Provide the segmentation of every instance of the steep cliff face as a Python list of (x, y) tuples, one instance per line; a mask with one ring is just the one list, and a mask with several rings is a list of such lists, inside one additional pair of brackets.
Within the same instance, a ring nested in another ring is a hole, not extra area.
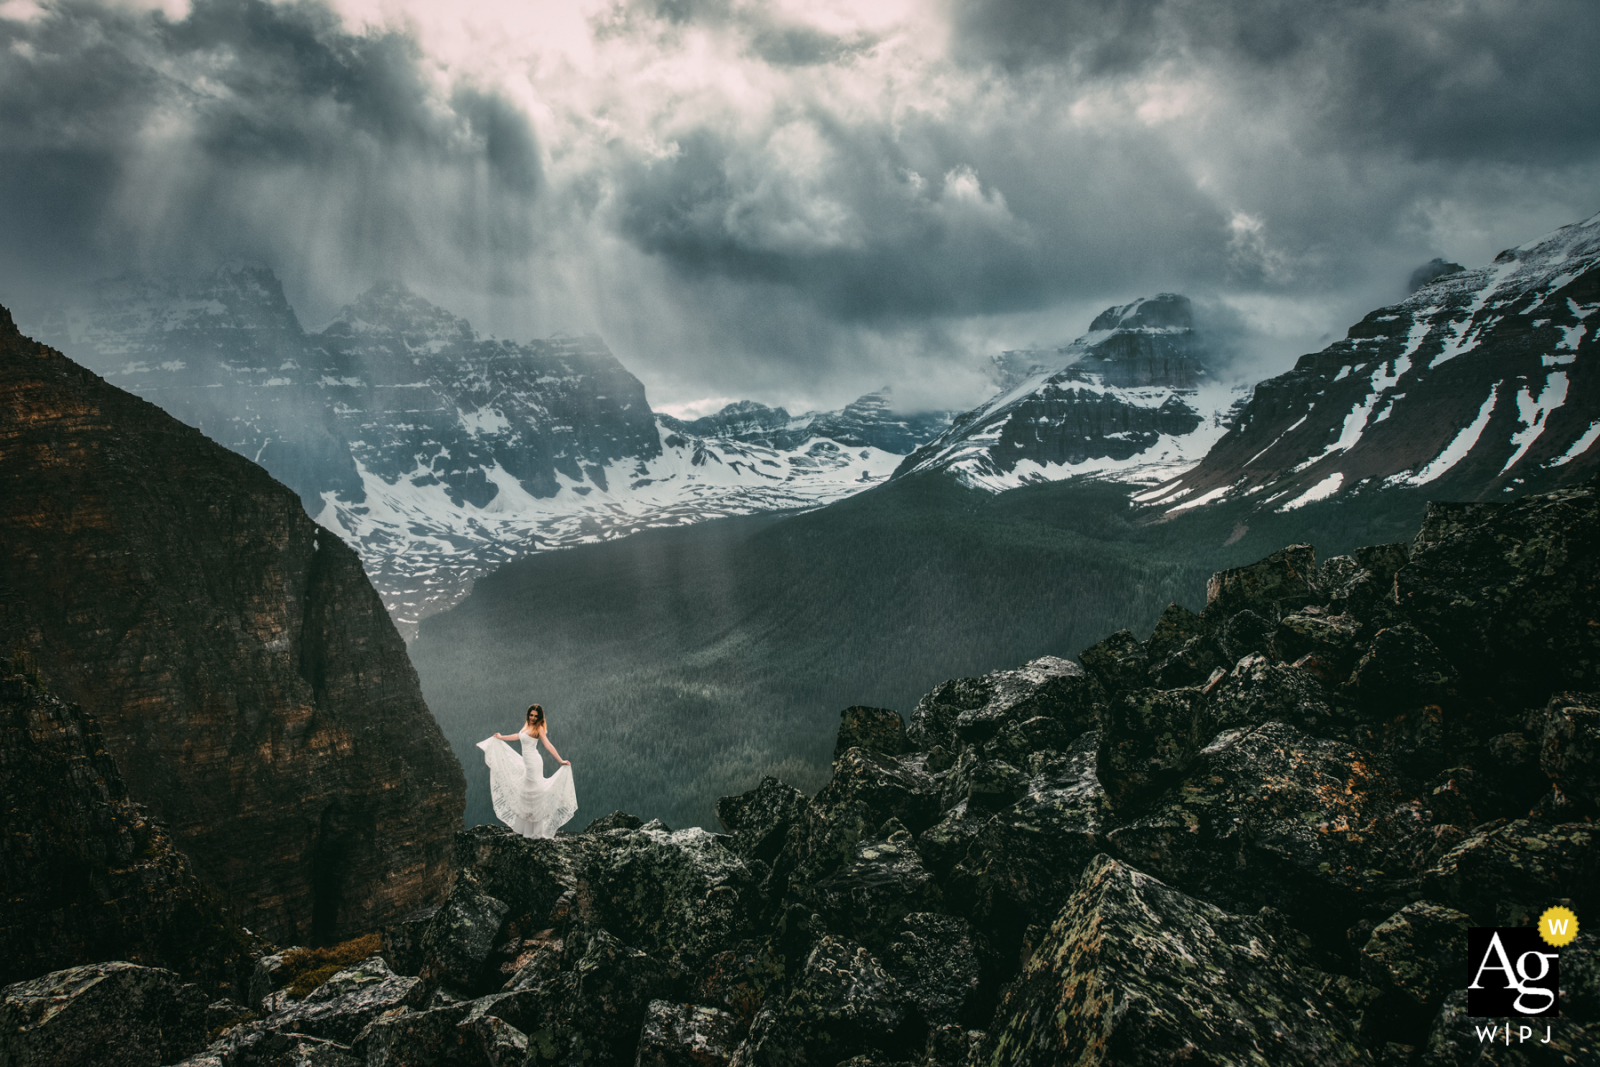
[(0, 679), (0, 789), (7, 830), (0, 839), (0, 985), (81, 963), (118, 959), (180, 970), (238, 998), (252, 962), (246, 954), (251, 940), (230, 922), (222, 905), (202, 884), (164, 830), (128, 798), (124, 781), (106, 749), (98, 722), (77, 705), (66, 704), (32, 687), (21, 674)]
[(49, 688), (96, 715), (131, 796), (164, 820), (201, 875), (225, 894), (255, 931), (281, 941), (327, 938), (373, 926), (431, 902), (443, 887), (452, 834), (463, 808), (464, 778), (423, 701), (405, 649), (353, 551), (308, 518), (294, 494), (252, 463), (16, 331), (8, 312), (0, 313), (0, 647), (25, 651)]

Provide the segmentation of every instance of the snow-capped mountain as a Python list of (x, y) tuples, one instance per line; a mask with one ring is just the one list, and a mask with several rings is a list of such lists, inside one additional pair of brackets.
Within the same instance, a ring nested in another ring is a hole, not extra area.
[(1224, 434), (1244, 401), (1245, 392), (1218, 382), (1205, 364), (1210, 352), (1194, 327), (1191, 301), (1178, 294), (1162, 294), (1106, 310), (1091, 323), (1090, 332), (1062, 349), (1003, 353), (993, 361), (1001, 392), (978, 408), (957, 417), (942, 435), (908, 455), (895, 474), (947, 469), (969, 487), (998, 492), (1024, 484), (1088, 475), (1138, 483), (1160, 481), (1195, 464)]
[(1292, 371), (1259, 384), (1237, 423), (1197, 466), (1135, 499), (1170, 512), (1245, 495), (1279, 512), (1331, 497), (1424, 486), (1433, 497), (1492, 500), (1514, 490), (1543, 491), (1588, 477), (1600, 464), (1600, 358), (1593, 349), (1600, 320), (1600, 214), (1504, 252), (1487, 266), (1438, 275), (1401, 303), (1374, 311), (1328, 349), (1301, 357)]
[(270, 270), (232, 267), (193, 287), (127, 280), (105, 285), (93, 307), (61, 315), (40, 331), (69, 355), (252, 459), (298, 492), (312, 516), (355, 546), (397, 624), (409, 638), (422, 617), (459, 601), (478, 575), (528, 552), (617, 537), (646, 528), (754, 512), (819, 506), (887, 479), (906, 452), (944, 427), (947, 416), (897, 416), (883, 393), (867, 395), (841, 411), (800, 416), (746, 402), (690, 424), (651, 411), (643, 386), (596, 337), (557, 337), (525, 344), (480, 337), (467, 321), (392, 283), (374, 287), (317, 332), (305, 332)]

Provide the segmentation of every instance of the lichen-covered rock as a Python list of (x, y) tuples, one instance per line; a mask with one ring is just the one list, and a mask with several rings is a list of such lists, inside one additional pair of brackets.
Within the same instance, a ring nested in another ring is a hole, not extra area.
[(774, 870), (800, 886), (813, 884), (853, 858), (855, 843), (877, 831), (889, 818), (896, 818), (914, 834), (921, 832), (936, 819), (940, 808), (936, 783), (931, 776), (915, 772), (903, 762), (865, 749), (850, 749), (835, 762), (833, 776), (815, 797), (793, 829)]
[(715, 807), (717, 817), (732, 835), (731, 847), (742, 856), (770, 864), (775, 861), (786, 841), (790, 829), (801, 817), (809, 802), (805, 794), (773, 777), (765, 777), (755, 789), (738, 796), (718, 798)]
[(273, 1031), (259, 1031), (251, 1034), (248, 1040), (229, 1047), (224, 1055), (215, 1061), (223, 1067), (364, 1067), (350, 1047), (339, 1042), (298, 1033)]
[(472, 1027), (482, 1054), (489, 1067), (522, 1067), (527, 1057), (528, 1049), (528, 1039), (526, 1034), (498, 1017), (490, 1015), (478, 1017)]
[(1405, 542), (1358, 548), (1351, 555), (1331, 558), (1319, 568), (1317, 584), (1328, 600), (1328, 615), (1352, 617), (1364, 626), (1385, 625), (1397, 618), (1394, 575), (1409, 561), (1411, 546)]
[(509, 907), (506, 903), (486, 893), (472, 880), (461, 878), (444, 903), (430, 919), (422, 937), (423, 976), (431, 981), (443, 982), (466, 991), (476, 990), (483, 975), (485, 963), (499, 935)]
[(1212, 721), (1217, 730), (1251, 727), (1272, 721), (1284, 722), (1310, 732), (1325, 735), (1340, 733), (1348, 718), (1313, 672), (1300, 667), (1271, 662), (1263, 656), (1252, 656), (1241, 660), (1211, 690)]
[(746, 942), (713, 956), (703, 969), (692, 993), (701, 1002), (723, 1007), (740, 1019), (743, 1026), (747, 1026), (786, 974), (785, 960), (776, 952), (771, 940)]
[(1428, 901), (1419, 901), (1408, 905), (1376, 926), (1360, 952), (1361, 975), (1384, 996), (1373, 1013), (1382, 1030), (1370, 1023), (1362, 1029), (1372, 1032), (1384, 1032), (1400, 1040), (1418, 1044), (1425, 1039), (1428, 1024), (1449, 993), (1462, 987), (1468, 967), (1466, 948), (1471, 919), (1465, 913)]
[(171, 971), (118, 961), (67, 968), (0, 989), (0, 1063), (8, 1067), (151, 1067), (180, 1061), (205, 1046), (206, 995)]
[(654, 1000), (648, 1004), (636, 1054), (636, 1067), (724, 1067), (729, 1063), (745, 1029), (737, 1017), (713, 1007)]
[(1591, 803), (1600, 802), (1600, 694), (1576, 694), (1566, 693), (1553, 698), (1534, 723), (1539, 742), (1539, 765), (1565, 795)]
[(962, 710), (954, 719), (954, 730), (959, 741), (970, 743), (986, 741), (1009, 724), (1044, 717), (1056, 720), (1070, 738), (1093, 726), (1094, 706), (1101, 697), (1099, 685), (1078, 664), (1057, 657), (1045, 656), (1031, 661), (1021, 668), (993, 672), (985, 677), (987, 697), (983, 704)]
[(734, 1067), (806, 1067), (813, 1064), (835, 1064), (870, 1049), (908, 1055), (921, 1043), (922, 1033), (908, 1033), (909, 1012), (896, 981), (864, 947), (843, 938), (827, 934), (812, 949), (792, 990), (779, 1004), (770, 1004), (757, 1015), (748, 1037), (738, 1048), (732, 1060)]
[(642, 829), (630, 832), (614, 831), (607, 853), (596, 860), (593, 874), (596, 910), (606, 928), (627, 943), (661, 959), (696, 970), (713, 955), (749, 936), (751, 924), (763, 905), (755, 877), (742, 858), (723, 843), (723, 839), (697, 827), (671, 833)]
[(1412, 623), (1450, 656), (1465, 680), (1488, 695), (1509, 697), (1517, 708), (1544, 701), (1554, 690), (1596, 688), (1600, 677), (1600, 626), (1592, 625), (1600, 595), (1600, 492), (1593, 483), (1500, 505), (1431, 504), (1407, 565), (1395, 575), (1399, 606)]
[(899, 713), (893, 710), (857, 705), (843, 709), (833, 755), (836, 759), (851, 747), (859, 747), (898, 757), (905, 749), (906, 739), (905, 724)]
[(1049, 922), (1075, 888), (1085, 862), (1107, 848), (1106, 833), (1111, 824), (1109, 801), (1094, 772), (1098, 735), (1092, 731), (1082, 736), (1068, 755), (1030, 783), (1028, 795), (980, 825), (949, 877), (949, 895), (958, 910), (985, 931), (999, 952), (1013, 954), (1021, 944), (1023, 931), (1030, 925)]
[(1004, 762), (1017, 767), (1025, 767), (1034, 753), (1065, 750), (1082, 731), (1072, 732), (1058, 720), (1047, 716), (1037, 716), (1023, 721), (1014, 721), (1007, 724), (988, 742), (983, 746), (982, 753), (988, 759)]
[(1350, 677), (1350, 686), (1368, 706), (1384, 710), (1439, 703), (1452, 696), (1458, 681), (1457, 670), (1427, 636), (1408, 624), (1402, 623), (1378, 631)]
[(404, 1009), (387, 1011), (369, 1023), (352, 1044), (353, 1051), (362, 1056), (368, 1067), (452, 1067), (470, 1064), (475, 1067), (476, 1043), (470, 1034), (459, 1029), (458, 1025), (471, 1009), (468, 1001), (417, 1011)]
[(1306, 543), (1287, 547), (1254, 564), (1222, 571), (1212, 575), (1207, 585), (1207, 601), (1203, 616), (1206, 620), (1222, 620), (1245, 610), (1250, 610), (1272, 622), (1319, 599), (1316, 584), (1315, 550)]
[(1085, 670), (1097, 680), (1108, 697), (1127, 690), (1141, 688), (1148, 684), (1147, 677), (1149, 662), (1144, 645), (1137, 640), (1131, 631), (1123, 629), (1080, 652), (1079, 659)]
[(1121, 862), (1102, 855), (1085, 870), (1083, 885), (1063, 910), (996, 1012), (995, 1044), (986, 1062), (1014, 1067), (1114, 1064), (1271, 1064), (1277, 1067), (1372, 1063), (1338, 1008), (1316, 991), (1295, 951), (1258, 920), (1230, 914), (1186, 895)]
[(634, 1057), (647, 1006), (652, 1000), (680, 1000), (686, 984), (682, 970), (622, 943), (602, 930), (588, 935), (575, 967), (576, 991), (568, 1009), (567, 1023), (571, 1031), (569, 1062), (590, 1062), (599, 1067), (630, 1062)]
[(1246, 656), (1265, 654), (1271, 650), (1276, 623), (1249, 609), (1245, 609), (1234, 614), (1218, 627), (1215, 637), (1216, 644), (1221, 651), (1225, 662), (1236, 662)]
[(981, 707), (988, 702), (993, 686), (988, 678), (963, 678), (945, 681), (922, 697), (910, 717), (907, 727), (908, 743), (921, 747), (948, 746), (953, 743), (956, 719), (964, 711)]
[(503, 826), (480, 825), (456, 834), (454, 865), (458, 884), (465, 871), (482, 892), (508, 905), (506, 921), (537, 931), (547, 924), (563, 898), (577, 891), (599, 835), (561, 835), (548, 839), (525, 838)]
[(942, 905), (942, 894), (932, 874), (925, 868), (908, 831), (896, 820), (890, 819), (875, 837), (858, 842), (853, 860), (816, 884), (811, 893), (829, 928), (882, 952), (900, 921), (909, 913), (936, 910)]
[(1270, 905), (1282, 911), (1305, 932), (1339, 940), (1365, 909), (1381, 907), (1398, 886), (1413, 875), (1407, 844), (1416, 822), (1395, 772), (1375, 756), (1345, 743), (1309, 736), (1283, 723), (1270, 723), (1246, 730), (1225, 732), (1205, 750), (1206, 766), (1160, 797), (1145, 814), (1109, 832), (1118, 853), (1187, 892), (1239, 913)]
[(882, 960), (898, 981), (904, 998), (933, 1026), (949, 1020), (970, 1026), (983, 1019), (992, 1001), (982, 995), (984, 971), (978, 934), (966, 919), (956, 916), (926, 912), (907, 913), (894, 931)]
[(1279, 622), (1272, 640), (1272, 656), (1291, 664), (1309, 656), (1314, 662), (1313, 672), (1329, 684), (1341, 684), (1347, 679), (1359, 660), (1363, 650), (1359, 647), (1360, 623), (1348, 614), (1328, 615), (1312, 609), (1284, 616)]
[(1425, 876), (1431, 895), (1471, 915), (1477, 926), (1509, 926), (1531, 924), (1546, 907), (1564, 900), (1579, 916), (1600, 914), (1600, 833), (1592, 823), (1549, 825), (1524, 820), (1501, 821), (1476, 828), (1467, 839), (1447, 853)]
[(1101, 706), (1095, 774), (1112, 804), (1119, 809), (1133, 809), (1178, 779), (1194, 762), (1213, 733), (1213, 713), (1201, 689), (1171, 690), (1140, 689), (1124, 691)]
[[(428, 925), (438, 909), (434, 906), (420, 910), (393, 923), (385, 925), (380, 931), (383, 957), (395, 973), (414, 976), (419, 974), (425, 962), (422, 944)], [(263, 996), (277, 987), (273, 983), (270, 988), (264, 988)], [(263, 974), (259, 963), (255, 974)], [(256, 987), (252, 979), (252, 997)]]
[(958, 767), (959, 783), (963, 786), (968, 809), (973, 812), (992, 811), (1009, 806), (1026, 793), (1028, 788), (1028, 774), (1004, 760), (976, 758)]
[(643, 824), (643, 820), (624, 811), (618, 810), (596, 818), (589, 823), (582, 832), (588, 834), (597, 834), (616, 829), (639, 829)]
[(1160, 663), (1193, 639), (1206, 633), (1205, 623), (1200, 616), (1176, 603), (1170, 603), (1163, 611), (1151, 635), (1144, 644), (1147, 661), (1153, 666)]
[(1199, 685), (1207, 681), (1218, 668), (1225, 666), (1225, 658), (1215, 640), (1209, 635), (1201, 634), (1191, 638), (1160, 661), (1153, 660), (1148, 673), (1151, 684), (1157, 688), (1168, 689)]
[(263, 1020), (263, 1029), (280, 1033), (300, 1033), (348, 1045), (375, 1019), (396, 1007), (417, 1007), (426, 988), (419, 978), (391, 975), (381, 958), (375, 957), (352, 969), (340, 972), (326, 985), (302, 1001), (292, 1003)]
[(927, 829), (917, 839), (918, 851), (927, 867), (941, 880), (945, 879), (953, 868), (965, 857), (968, 849), (993, 813), (986, 811), (969, 813), (967, 801), (963, 799), (946, 811), (940, 821)]

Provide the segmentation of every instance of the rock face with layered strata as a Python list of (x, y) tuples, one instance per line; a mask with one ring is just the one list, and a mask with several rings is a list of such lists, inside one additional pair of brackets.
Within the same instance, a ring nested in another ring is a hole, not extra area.
[(176, 844), (258, 933), (287, 941), (340, 937), (398, 917), (440, 897), (465, 790), (462, 773), (426, 707), (402, 643), (352, 550), (308, 518), (295, 495), (255, 465), (16, 331), (8, 314), (0, 314), (0, 647), (21, 649), (48, 688), (93, 713), (131, 796), (167, 824)]

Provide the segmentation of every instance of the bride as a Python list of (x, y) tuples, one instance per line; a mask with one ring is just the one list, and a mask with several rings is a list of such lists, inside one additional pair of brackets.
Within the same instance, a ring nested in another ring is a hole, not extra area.
[[(528, 707), (525, 726), (516, 735), (495, 735), (478, 743), (490, 772), (490, 786), (493, 809), (498, 818), (525, 837), (549, 838), (576, 813), (577, 807), (570, 761), (562, 759), (548, 738), (544, 712), (539, 704)], [(549, 778), (543, 774), (543, 759), (537, 748), (540, 741), (561, 764)], [(521, 741), (520, 756), (504, 742)]]

